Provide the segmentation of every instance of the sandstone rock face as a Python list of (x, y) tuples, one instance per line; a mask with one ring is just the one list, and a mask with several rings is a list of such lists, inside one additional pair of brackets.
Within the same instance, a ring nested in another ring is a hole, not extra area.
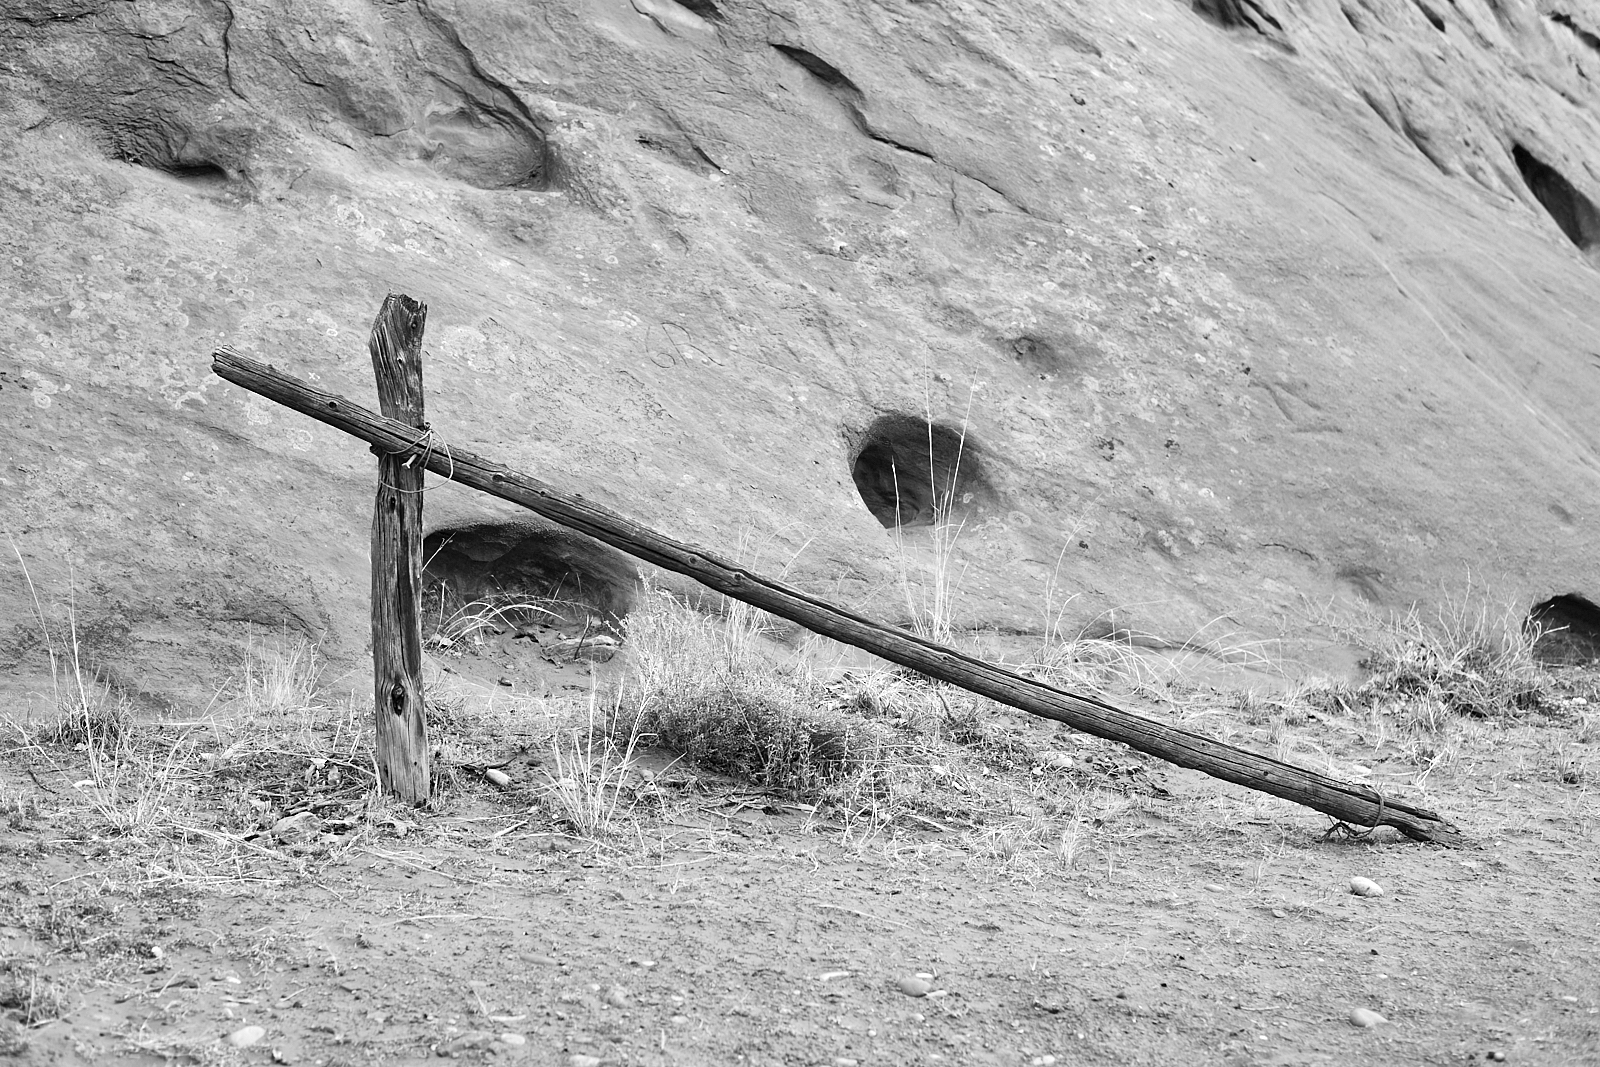
[[(905, 615), (893, 581), (901, 550), (926, 563), (936, 505), (959, 519), (957, 624), (1038, 631), (1047, 586), (1076, 593), (1066, 613), (1170, 636), (1287, 637), (1314, 651), (1316, 605), (1341, 596), (1391, 607), (1461, 593), (1470, 580), (1525, 605), (1600, 595), (1596, 398), (1600, 398), (1600, 7), (1578, 0), (1227, 0), (1055, 3), (661, 0), (12, 0), (0, 17), (0, 427), (0, 516), (50, 615), (72, 590), (85, 653), (108, 680), (159, 701), (207, 692), (253, 636), (288, 628), (314, 636), (345, 667), (362, 661), (373, 461), (358, 444), (210, 377), (209, 350), (222, 342), (370, 404), (365, 329), (390, 288), (429, 303), (428, 416), (441, 435), (660, 526), (878, 614)], [(29, 588), (12, 564), (0, 586), (0, 666), (16, 685), (47, 667)], [(489, 555), (517, 514), (452, 486), (427, 497), (432, 525), (477, 531), (452, 559)], [(505, 567), (552, 580), (539, 546), (573, 544), (540, 528)], [(587, 555), (617, 601), (615, 558)]]

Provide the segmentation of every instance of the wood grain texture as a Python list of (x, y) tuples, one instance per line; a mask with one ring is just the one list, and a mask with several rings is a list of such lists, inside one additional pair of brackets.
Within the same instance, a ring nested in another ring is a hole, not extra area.
[(422, 516), (425, 469), (410, 445), (426, 437), (421, 360), (426, 307), (404, 295), (388, 295), (372, 328), (369, 344), (383, 416), (409, 427), (408, 443), (400, 447), (373, 443), (378, 459), (378, 483), (372, 530), (372, 633), (374, 668), (376, 755), (381, 787), (406, 801), (419, 805), (429, 799), (431, 776), (421, 673), (422, 660), (419, 606), (423, 536)]
[[(533, 477), (435, 440), (424, 462), (434, 473), (521, 505), (549, 519), (823, 635), (1016, 708), (1128, 746), (1178, 765), (1303, 805), (1355, 826), (1389, 825), (1412, 839), (1460, 847), (1468, 843), (1458, 829), (1434, 812), (1381, 795), (1369, 787), (1351, 784), (1119, 709), (1100, 700), (1060, 690), (827, 603), (783, 583), (764, 578), (708, 550), (670, 539), (577, 495), (564, 493)], [(417, 431), (225, 348), (214, 352), (212, 369), (224, 379), (385, 449), (399, 450), (415, 442)]]

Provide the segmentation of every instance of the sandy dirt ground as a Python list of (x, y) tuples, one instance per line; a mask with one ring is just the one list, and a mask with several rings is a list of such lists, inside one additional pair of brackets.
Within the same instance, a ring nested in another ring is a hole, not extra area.
[[(1457, 851), (1403, 840), (1389, 830), (1350, 839), (1313, 813), (1003, 711), (998, 727), (1072, 753), (1071, 767), (1014, 764), (1007, 787), (1035, 802), (997, 811), (930, 807), (870, 827), (639, 751), (628, 772), (625, 830), (599, 842), (570, 833), (550, 811), (548, 762), (510, 735), (489, 739), (509, 786), (497, 790), (471, 765), (460, 766), (434, 812), (397, 810), (328, 785), (330, 764), (278, 767), (323, 800), (305, 833), (208, 831), (197, 816), (122, 832), (95, 811), (81, 747), (9, 745), (0, 764), (0, 958), (6, 1051), (24, 1063), (409, 1063), (444, 1057), (581, 1067), (603, 1064), (1329, 1064), (1600, 1063), (1600, 876), (1593, 862), (1600, 839), (1592, 681), (1520, 721), (1463, 723), (1426, 759), (1374, 724), (1324, 715), (1294, 730), (1294, 744), (1400, 794), (1423, 797), (1461, 825), (1477, 847)], [(223, 748), (179, 776), (180, 788), (220, 812), (244, 796), (263, 809), (284, 793), (263, 770), (230, 769)], [(1215, 701), (1236, 742), (1272, 744), (1265, 727)], [(1381, 897), (1352, 893), (1355, 876), (1379, 883)], [(1360, 1026), (1357, 1008), (1384, 1020)]]

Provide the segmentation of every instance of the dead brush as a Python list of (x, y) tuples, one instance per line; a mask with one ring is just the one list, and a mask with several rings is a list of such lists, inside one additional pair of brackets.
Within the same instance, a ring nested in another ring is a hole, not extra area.
[(59, 718), (42, 723), (32, 731), (34, 740), (41, 743), (104, 753), (115, 750), (125, 739), (132, 725), (132, 716), (127, 701), (107, 685), (101, 684), (77, 693), (67, 705), (60, 708)]
[[(1001, 772), (1028, 768), (1039, 762), (1039, 754), (1031, 741), (1008, 724), (1014, 714), (990, 700), (908, 670), (898, 669), (851, 675), (822, 687), (828, 698), (827, 707), (851, 720), (865, 719), (895, 730), (897, 736), (894, 751), (897, 758), (948, 764), (952, 758), (970, 758)], [(962, 752), (948, 751), (954, 745)]]
[(437, 649), (449, 650), (461, 644), (478, 645), (509, 630), (518, 630), (538, 622), (555, 625), (576, 614), (588, 615), (589, 610), (586, 606), (554, 599), (543, 600), (512, 593), (489, 594), (463, 601), (442, 582), (429, 586), (424, 595), (424, 611), (434, 619), (426, 642)]
[(1463, 714), (1481, 718), (1519, 714), (1538, 709), (1543, 688), (1535, 665), (1523, 665), (1515, 655), (1485, 644), (1464, 645), (1407, 637), (1403, 642), (1376, 649), (1361, 664), (1373, 674), (1356, 691), (1357, 700), (1368, 701), (1387, 697), (1395, 698), (1413, 724), (1436, 729), (1438, 713)]
[(1536, 624), (1529, 625), (1513, 607), (1496, 612), (1483, 602), (1473, 602), (1470, 589), (1466, 595), (1446, 598), (1444, 604), (1429, 616), (1414, 607), (1403, 614), (1381, 616), (1373, 612), (1351, 618), (1323, 613), (1318, 620), (1366, 652), (1359, 665), (1370, 673), (1358, 684), (1321, 681), (1302, 684), (1293, 691), (1291, 700), (1327, 722), (1351, 724), (1374, 749), (1390, 747), (1400, 758), (1418, 768), (1418, 786), (1434, 771), (1459, 764), (1467, 747), (1487, 743), (1486, 725), (1497, 731), (1536, 717), (1558, 717), (1569, 709), (1557, 695), (1562, 681), (1533, 654), (1541, 632)]
[(294, 847), (336, 840), (311, 831), (363, 826), (376, 793), (369, 713), (325, 705), (315, 696), (318, 663), (313, 646), (299, 637), (248, 648), (241, 677), (194, 719), (136, 719), (123, 696), (108, 687), (74, 689), (80, 696), (58, 721), (9, 722), (33, 767), (48, 769), (72, 786), (51, 821), (114, 843), (119, 874), (149, 889), (168, 884), (195, 885), (259, 880), (261, 870), (292, 871), (276, 848), (290, 844), (272, 831), (281, 819), (303, 814)]
[(178, 727), (189, 737), (209, 741), (198, 760), (211, 769), (210, 784), (231, 800), (235, 826), (313, 811), (320, 817), (348, 814), (363, 807), (377, 788), (370, 715), (353, 704), (330, 706), (317, 695), (321, 667), (313, 644), (298, 635), (272, 645), (249, 648), (236, 693), (223, 701), (217, 713)]
[(647, 586), (639, 607), (625, 621), (625, 644), (630, 650), (633, 683), (616, 719), (643, 742), (673, 748), (701, 768), (746, 780), (800, 799), (820, 799), (831, 786), (865, 775), (885, 758), (892, 738), (882, 726), (854, 719), (827, 707), (827, 696), (813, 675), (802, 666), (783, 662), (760, 641), (761, 613), (730, 611), (722, 620), (705, 616), (660, 590)]
[[(0, 978), (0, 1019), (10, 1016), (21, 1028), (34, 1029), (65, 1017), (70, 1010), (65, 992), (34, 966), (20, 961), (10, 960), (0, 964), (4, 971)], [(5, 1035), (0, 1031), (0, 1055), (6, 1052)]]
[(134, 837), (149, 830), (170, 807), (189, 747), (182, 743), (161, 747), (150, 747), (134, 722), (126, 697), (108, 686), (77, 688), (71, 702), (53, 719), (24, 722), (9, 719), (8, 724), (35, 765), (74, 772), (73, 788), (81, 806), (104, 833)]
[(892, 746), (882, 728), (818, 706), (822, 694), (792, 677), (727, 674), (696, 687), (653, 693), (639, 702), (638, 730), (652, 741), (682, 753), (692, 764), (804, 799), (820, 799), (830, 785), (864, 775), (885, 758)]
[(1332, 695), (1332, 700), (1360, 707), (1386, 705), (1402, 714), (1406, 726), (1435, 730), (1445, 713), (1480, 718), (1514, 718), (1545, 709), (1555, 685), (1549, 670), (1533, 654), (1541, 632), (1537, 625), (1526, 625), (1514, 607), (1495, 613), (1485, 603), (1472, 607), (1470, 590), (1460, 598), (1448, 597), (1430, 618), (1414, 606), (1404, 614), (1359, 620), (1354, 624), (1330, 619), (1333, 628), (1368, 651), (1360, 665), (1370, 674), (1362, 684)]

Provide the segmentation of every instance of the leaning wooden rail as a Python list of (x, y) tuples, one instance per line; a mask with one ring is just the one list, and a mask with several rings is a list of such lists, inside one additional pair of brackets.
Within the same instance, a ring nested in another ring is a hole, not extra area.
[(412, 452), (431, 472), (512, 502), (662, 568), (686, 575), (711, 588), (830, 638), (1016, 708), (1128, 746), (1177, 765), (1297, 803), (1356, 826), (1392, 826), (1411, 839), (1456, 846), (1467, 843), (1460, 830), (1434, 812), (1383, 796), (1371, 788), (1350, 784), (1019, 676), (1012, 672), (821, 601), (789, 585), (762, 577), (705, 549), (672, 540), (577, 495), (562, 492), (537, 479), (444, 443), (438, 437), (381, 415), (223, 347), (213, 353), (213, 371), (226, 380), (393, 453)]

